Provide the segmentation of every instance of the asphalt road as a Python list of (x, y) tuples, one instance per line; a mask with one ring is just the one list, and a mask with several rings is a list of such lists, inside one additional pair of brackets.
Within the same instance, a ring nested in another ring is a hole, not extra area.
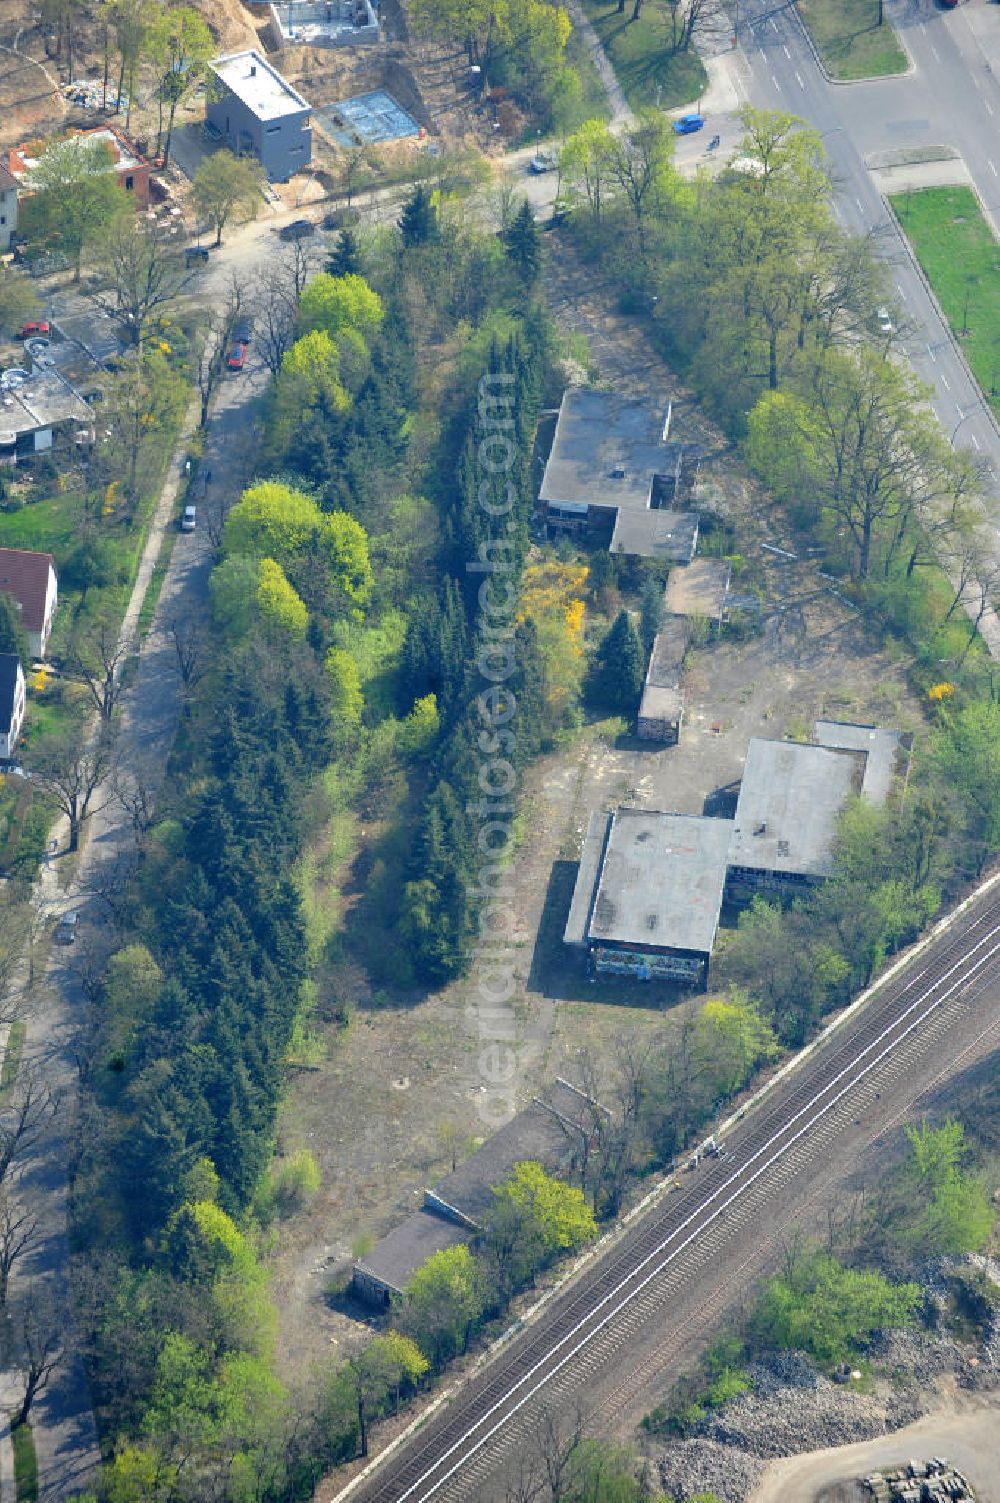
[(989, 0), (968, 0), (954, 11), (942, 11), (933, 0), (890, 0), (885, 8), (912, 60), (912, 70), (895, 78), (848, 84), (829, 83), (821, 70), (794, 5), (785, 0), (747, 0), (741, 11), (740, 41), (747, 93), (755, 105), (798, 113), (820, 132), (837, 182), (837, 209), (844, 226), (857, 233), (875, 233), (883, 255), (890, 261), (900, 310), (911, 329), (901, 343), (917, 374), (934, 390), (933, 405), (945, 433), (988, 465), (1000, 489), (1000, 436), (892, 221), (868, 163), (881, 152), (931, 146), (952, 146), (959, 152), (983, 203), (1000, 218), (1000, 9)]

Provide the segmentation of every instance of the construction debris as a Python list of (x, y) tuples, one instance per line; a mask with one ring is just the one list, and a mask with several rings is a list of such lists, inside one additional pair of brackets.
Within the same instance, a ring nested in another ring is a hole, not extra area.
[(864, 1479), (864, 1485), (878, 1503), (974, 1503), (974, 1495), (965, 1477), (942, 1457), (934, 1457), (928, 1462), (911, 1460), (904, 1466), (892, 1470), (876, 1472)]

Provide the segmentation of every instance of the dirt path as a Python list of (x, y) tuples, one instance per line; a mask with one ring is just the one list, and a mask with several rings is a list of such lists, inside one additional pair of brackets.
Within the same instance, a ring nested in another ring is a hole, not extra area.
[(958, 1466), (976, 1490), (979, 1503), (1000, 1503), (1000, 1404), (960, 1397), (957, 1405), (937, 1409), (893, 1435), (844, 1447), (830, 1448), (772, 1462), (747, 1503), (819, 1503), (823, 1489), (864, 1477), (876, 1468), (941, 1455)]

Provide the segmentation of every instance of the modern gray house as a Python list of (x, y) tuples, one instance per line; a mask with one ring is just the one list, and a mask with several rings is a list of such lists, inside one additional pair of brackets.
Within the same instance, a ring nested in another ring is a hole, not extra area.
[(210, 65), (213, 77), (209, 87), (206, 119), (209, 129), (217, 133), (237, 156), (252, 155), (259, 161), (270, 181), (285, 181), (308, 166), (311, 156), (310, 106), (257, 50), (249, 50), (220, 56)]

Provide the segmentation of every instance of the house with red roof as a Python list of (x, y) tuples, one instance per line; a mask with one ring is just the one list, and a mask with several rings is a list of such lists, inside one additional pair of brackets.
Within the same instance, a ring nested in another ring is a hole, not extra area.
[(28, 639), (29, 652), (33, 658), (45, 658), (57, 602), (57, 578), (54, 559), (50, 554), (18, 549), (0, 548), (0, 591), (10, 596), (19, 607), (21, 623)]
[[(75, 139), (100, 142), (107, 148), (109, 155), (108, 170), (116, 173), (120, 186), (135, 198), (137, 207), (147, 207), (149, 200), (150, 164), (122, 131), (110, 125), (104, 125), (72, 133)], [(6, 169), (22, 191), (28, 190), (31, 175), (45, 146), (45, 142), (32, 141), (11, 149), (6, 155)]]

